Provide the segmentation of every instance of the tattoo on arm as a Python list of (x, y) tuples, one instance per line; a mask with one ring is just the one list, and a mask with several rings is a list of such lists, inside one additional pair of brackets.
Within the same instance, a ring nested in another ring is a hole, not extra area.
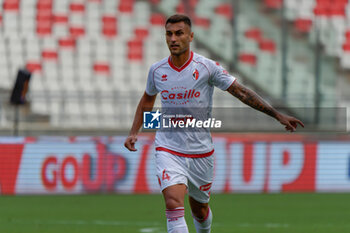
[(251, 90), (237, 83), (233, 84), (228, 90), (228, 92), (240, 100), (244, 103), (253, 108), (267, 114), (268, 115), (272, 117), (276, 118), (276, 110), (270, 105), (261, 98), (258, 94)]

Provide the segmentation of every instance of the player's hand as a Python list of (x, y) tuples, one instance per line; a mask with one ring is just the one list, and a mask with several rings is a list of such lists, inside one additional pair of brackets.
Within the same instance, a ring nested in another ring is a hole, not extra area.
[(302, 126), (304, 129), (304, 124), (299, 120), (293, 117), (287, 115), (281, 114), (280, 114), (278, 118), (277, 118), (280, 123), (286, 127), (284, 128), (288, 131), (293, 132), (296, 130), (298, 124)]
[(136, 147), (135, 149), (135, 144), (137, 140), (137, 136), (131, 135), (127, 137), (124, 143), (124, 146), (130, 151), (137, 151)]

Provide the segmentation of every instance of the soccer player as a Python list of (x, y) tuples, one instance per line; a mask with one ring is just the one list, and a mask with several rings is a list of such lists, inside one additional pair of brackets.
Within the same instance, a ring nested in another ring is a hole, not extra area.
[[(152, 65), (149, 71), (146, 89), (137, 107), (132, 127), (124, 145), (129, 151), (136, 151), (135, 145), (138, 132), (143, 122), (143, 111), (152, 111), (157, 94), (160, 93), (162, 108), (175, 108), (181, 106), (181, 108), (206, 108), (211, 111), (212, 98), (214, 86), (230, 93), (244, 103), (276, 119), (289, 131), (295, 131), (297, 124), (304, 126), (301, 121), (293, 117), (280, 113), (255, 93), (236, 81), (236, 78), (230, 75), (217, 63), (191, 51), (190, 46), (194, 35), (191, 29), (191, 20), (188, 16), (176, 14), (168, 18), (165, 25), (166, 37), (166, 42), (170, 51), (170, 56)], [(213, 215), (208, 205), (213, 175), (213, 147), (210, 132), (186, 131), (170, 131), (156, 132), (155, 143), (156, 150), (155, 158), (157, 173), (165, 203), (166, 208), (167, 228), (169, 233), (187, 233), (188, 229), (184, 217), (184, 201), (186, 192), (188, 192), (190, 205), (197, 233), (205, 233), (210, 232)]]

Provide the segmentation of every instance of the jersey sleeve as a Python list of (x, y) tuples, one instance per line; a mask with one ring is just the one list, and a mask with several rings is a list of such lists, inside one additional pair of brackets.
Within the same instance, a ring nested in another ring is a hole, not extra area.
[(158, 92), (155, 85), (154, 78), (154, 66), (151, 66), (151, 68), (149, 70), (146, 86), (146, 90), (145, 91), (148, 95), (153, 96), (157, 94)]
[(211, 74), (209, 82), (213, 85), (221, 89), (222, 90), (226, 91), (236, 79), (236, 78), (228, 73), (219, 63), (212, 61), (209, 62), (210, 72)]

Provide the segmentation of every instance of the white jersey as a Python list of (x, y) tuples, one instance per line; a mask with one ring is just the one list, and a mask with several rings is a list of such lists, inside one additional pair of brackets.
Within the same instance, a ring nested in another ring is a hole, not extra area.
[[(209, 118), (211, 114), (214, 86), (226, 91), (236, 78), (228, 74), (226, 70), (216, 62), (195, 53), (191, 52), (189, 60), (180, 68), (174, 66), (171, 60), (171, 55), (152, 65), (149, 71), (146, 89), (146, 93), (152, 96), (160, 93), (162, 108), (162, 114), (165, 115), (164, 109), (173, 109), (178, 108), (191, 110), (196, 109), (200, 109), (205, 111)], [(201, 129), (192, 130), (181, 130), (177, 129), (171, 130), (157, 130), (155, 141), (156, 150), (163, 150), (180, 156), (191, 157), (205, 157), (213, 154), (213, 144), (209, 129)]]

